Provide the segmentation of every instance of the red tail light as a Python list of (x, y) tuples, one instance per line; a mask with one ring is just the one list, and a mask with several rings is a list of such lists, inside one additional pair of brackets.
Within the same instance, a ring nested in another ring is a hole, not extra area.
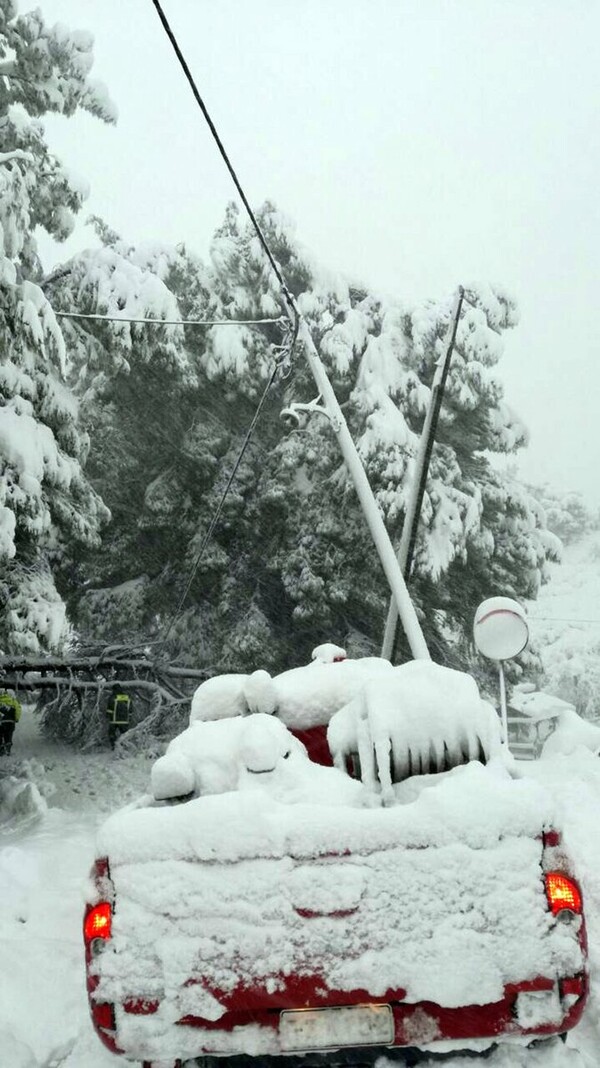
[(581, 914), (582, 908), (582, 900), (579, 888), (572, 880), (562, 873), (550, 872), (545, 875), (546, 893), (549, 905), (554, 916), (565, 909), (577, 914)]
[(112, 910), (109, 902), (101, 902), (90, 908), (85, 917), (84, 924), (84, 938), (87, 945), (93, 940), (96, 939), (108, 940), (111, 936)]

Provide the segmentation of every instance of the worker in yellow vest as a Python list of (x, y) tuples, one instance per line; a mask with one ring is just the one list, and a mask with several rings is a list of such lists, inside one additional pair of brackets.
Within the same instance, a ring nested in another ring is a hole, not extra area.
[(12, 747), (12, 741), (15, 727), (21, 716), (21, 705), (17, 698), (9, 690), (0, 691), (0, 755), (9, 755)]
[(132, 709), (132, 702), (130, 696), (116, 683), (112, 689), (106, 710), (108, 721), (108, 729), (110, 745), (113, 749), (116, 742), (120, 735), (129, 729)]

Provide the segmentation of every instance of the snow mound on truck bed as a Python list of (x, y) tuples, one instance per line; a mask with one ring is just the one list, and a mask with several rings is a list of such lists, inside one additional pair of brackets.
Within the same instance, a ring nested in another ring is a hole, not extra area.
[[(262, 669), (250, 675), (234, 674), (216, 676), (202, 683), (194, 693), (191, 705), (190, 724), (244, 715), (250, 712), (276, 713), (284, 724), (293, 729), (305, 729), (328, 722), (334, 712), (350, 701), (367, 681), (391, 673), (393, 668), (389, 661), (374, 656), (357, 659), (345, 659), (339, 662), (329, 662), (316, 658), (310, 664), (288, 670), (272, 678)], [(317, 647), (314, 654), (327, 647)]]
[(554, 821), (548, 793), (530, 780), (512, 780), (504, 768), (474, 763), (451, 772), (423, 790), (416, 800), (386, 810), (279, 804), (261, 790), (200, 798), (180, 807), (129, 811), (112, 817), (100, 832), (99, 852), (108, 856), (116, 894), (112, 949), (99, 959), (101, 980), (98, 997), (118, 1003), (129, 995), (161, 998), (160, 1012), (144, 1018), (123, 1015), (118, 1026), (132, 1036), (159, 1034), (188, 1012), (218, 1022), (237, 987), (261, 989), (284, 998), (288, 977), (317, 976), (325, 990), (342, 991), (365, 990), (375, 998), (400, 988), (411, 1003), (427, 999), (450, 1007), (499, 1001), (506, 983), (575, 972), (581, 968), (580, 951), (567, 925), (550, 925), (540, 868), (542, 827)]

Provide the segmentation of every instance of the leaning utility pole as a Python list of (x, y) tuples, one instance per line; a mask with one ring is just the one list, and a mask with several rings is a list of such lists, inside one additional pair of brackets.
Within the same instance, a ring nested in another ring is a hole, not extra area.
[[(451, 320), (446, 336), (445, 354), (438, 359), (432, 384), (430, 402), (422, 432), (415, 464), (414, 482), (404, 522), (401, 539), (397, 554), (397, 561), (405, 582), (409, 582), (413, 559), (419, 521), (434, 441), (447, 378), (456, 337), (464, 296), (464, 290), (461, 285), (457, 291), (453, 306)], [(394, 594), (391, 596), (382, 645), (381, 656), (392, 661), (396, 640), (398, 617), (398, 609)]]
[(428, 648), (415, 610), (409, 595), (394, 549), (354, 442), (324, 366), (319, 356), (307, 324), (301, 314), (294, 297), (286, 290), (284, 296), (292, 317), (297, 326), (299, 342), (303, 343), (309, 366), (319, 391), (319, 397), (308, 405), (289, 405), (288, 412), (294, 416), (296, 409), (300, 411), (318, 413), (327, 417), (337, 438), (344, 459), (356, 491), (376, 548), (413, 655), (417, 659), (430, 659)]

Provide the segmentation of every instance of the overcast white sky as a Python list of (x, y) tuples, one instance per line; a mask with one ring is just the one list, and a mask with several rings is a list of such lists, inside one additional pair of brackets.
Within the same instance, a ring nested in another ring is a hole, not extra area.
[[(600, 467), (598, 318), (600, 226), (599, 72), (600, 0), (163, 0), (164, 6), (252, 202), (271, 197), (296, 222), (299, 237), (328, 265), (402, 296), (443, 296), (460, 282), (498, 280), (513, 290), (521, 306), (521, 324), (509, 337), (500, 370), (508, 401), (529, 424), (533, 441), (520, 463), (526, 477), (584, 493), (592, 505), (600, 504)], [(47, 120), (52, 147), (92, 185), (88, 207), (129, 239), (184, 240), (201, 255), (234, 190), (162, 30), (150, 0), (37, 0), (47, 19), (92, 31), (96, 40), (95, 75), (105, 80), (121, 114), (115, 129), (84, 116)], [(68, 252), (90, 241), (81, 227), (69, 242)]]

